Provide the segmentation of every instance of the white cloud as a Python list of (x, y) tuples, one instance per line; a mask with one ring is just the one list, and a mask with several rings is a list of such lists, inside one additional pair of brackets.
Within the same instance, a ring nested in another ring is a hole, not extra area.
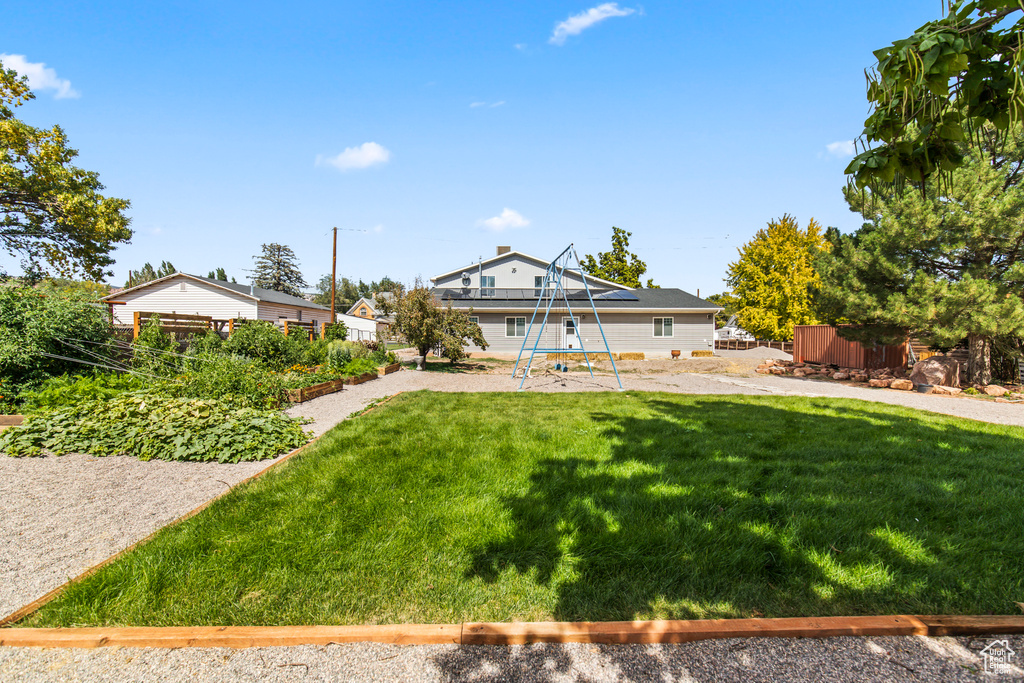
[(572, 16), (557, 24), (548, 42), (554, 45), (563, 45), (569, 36), (577, 35), (594, 25), (609, 18), (627, 16), (637, 12), (631, 8), (619, 8), (617, 3), (604, 3)]
[(840, 158), (853, 156), (855, 153), (855, 146), (853, 140), (847, 140), (843, 141), (838, 141), (827, 144), (826, 148), (829, 153)]
[(389, 162), (391, 152), (376, 142), (366, 142), (359, 146), (347, 148), (339, 154), (333, 157), (325, 157), (318, 155), (316, 165), (330, 165), (342, 170), (360, 169)]
[(476, 108), (484, 106), (488, 103), (480, 101), (479, 101), (477, 102), (473, 102), (469, 105), (471, 109), (472, 108)]
[(478, 221), (477, 225), (492, 231), (497, 232), (503, 231), (510, 228), (522, 228), (529, 225), (530, 221), (524, 217), (518, 212), (506, 207), (498, 216)]
[(498, 101), (494, 103), (488, 106), (491, 108), (499, 107), (504, 105), (507, 103), (504, 101)]
[(36, 63), (28, 62), (24, 55), (10, 54), (0, 54), (0, 60), (6, 68), (15, 70), (21, 76), (27, 76), (29, 87), (34, 91), (53, 90), (55, 99), (74, 98), (80, 97), (80, 93), (72, 88), (69, 80), (58, 78), (55, 70), (47, 67), (43, 62)]
[(470, 108), (477, 108), (484, 107), (493, 108), (502, 106), (506, 104), (506, 101), (497, 101), (493, 103), (488, 103), (484, 101), (476, 101), (469, 104)]

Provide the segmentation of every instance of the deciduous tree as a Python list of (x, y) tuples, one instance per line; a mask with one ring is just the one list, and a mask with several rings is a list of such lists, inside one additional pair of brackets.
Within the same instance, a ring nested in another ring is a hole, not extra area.
[(117, 244), (129, 242), (132, 236), (126, 211), (130, 207), (127, 200), (103, 196), (98, 174), (71, 165), (78, 152), (70, 147), (63, 131), (58, 125), (47, 130), (29, 126), (15, 117), (14, 108), (34, 98), (24, 78), (19, 78), (16, 72), (0, 65), (0, 244), (9, 254), (23, 257), (26, 271), (46, 270), (43, 263), (65, 278), (80, 273), (93, 280), (100, 280), (111, 274), (106, 267), (114, 262), (110, 254)]
[(255, 267), (253, 271), (253, 284), (257, 287), (283, 292), (295, 296), (302, 296), (302, 288), (308, 286), (299, 270), (297, 258), (291, 248), (276, 243), (262, 244), (262, 255), (254, 256), (255, 262)]
[[(581, 267), (587, 274), (634, 288), (642, 288), (641, 279), (647, 269), (646, 264), (635, 254), (628, 251), (629, 239), (632, 233), (613, 226), (612, 243), (612, 250), (608, 252), (599, 252), (596, 259), (587, 253), (581, 263)], [(646, 288), (657, 288), (649, 278), (646, 284)]]
[(812, 292), (819, 282), (814, 263), (816, 255), (827, 246), (819, 225), (812, 217), (805, 230), (801, 230), (796, 220), (787, 214), (777, 221), (770, 222), (739, 250), (739, 259), (729, 265), (727, 282), (732, 289), (726, 300), (732, 305), (737, 315), (740, 326), (760, 339), (783, 340), (792, 339), (794, 325), (813, 324), (817, 322), (812, 301)]
[(924, 24), (911, 35), (875, 52), (876, 65), (868, 74), (868, 99), (873, 108), (862, 133), (862, 143), (875, 146), (858, 153), (846, 170), (858, 185), (885, 192), (884, 186), (894, 184), (897, 191), (907, 182), (920, 186), (936, 172), (947, 174), (964, 162), (965, 141), (977, 135), (985, 123), (1005, 132), (1012, 122), (1019, 122), (1024, 114), (1024, 6), (1015, 0), (959, 0), (945, 4), (946, 17)]
[(980, 142), (968, 149), (964, 165), (954, 171), (943, 189), (930, 183), (924, 193), (875, 193), (847, 189), (846, 198), (852, 210), (861, 213), (866, 222), (855, 234), (838, 237), (833, 253), (819, 261), (823, 282), (821, 296), (830, 317), (843, 316), (858, 325), (842, 330), (845, 337), (896, 344), (912, 335), (938, 348), (949, 348), (967, 339), (969, 351), (968, 378), (972, 383), (987, 384), (991, 379), (991, 352), (993, 343), (1016, 347), (1016, 341), (1024, 332), (1024, 129), (1015, 125), (1008, 138), (989, 125), (979, 130)]
[(468, 320), (472, 310), (465, 312), (452, 308), (450, 303), (443, 308), (429, 290), (418, 280), (414, 287), (404, 292), (396, 288), (393, 292), (394, 296), (380, 299), (383, 314), (394, 317), (392, 328), (414, 347), (420, 356), (425, 356), (434, 349), (439, 349), (442, 355), (454, 363), (465, 357), (464, 345), (471, 344), (486, 350), (488, 345), (482, 334), (479, 325)]

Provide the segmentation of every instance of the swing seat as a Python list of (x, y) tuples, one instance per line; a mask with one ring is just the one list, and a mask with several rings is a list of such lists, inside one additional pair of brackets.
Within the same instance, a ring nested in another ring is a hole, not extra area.
[(560, 363), (556, 363), (555, 366), (555, 370), (557, 371), (561, 370), (562, 366)]
[(568, 369), (567, 365), (563, 365), (561, 369), (563, 373), (568, 371)]

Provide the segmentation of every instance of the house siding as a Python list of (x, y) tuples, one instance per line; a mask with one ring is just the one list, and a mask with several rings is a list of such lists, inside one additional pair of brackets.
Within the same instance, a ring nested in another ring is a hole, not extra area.
[[(599, 312), (602, 326), (611, 352), (642, 352), (649, 358), (671, 357), (670, 350), (680, 350), (687, 356), (690, 351), (713, 349), (714, 322), (704, 313), (653, 313), (643, 312), (603, 313)], [(523, 346), (523, 337), (505, 337), (505, 317), (525, 317), (528, 328), (533, 311), (509, 312), (497, 312), (477, 309), (471, 314), (477, 318), (488, 347), (484, 353), (518, 353)], [(578, 326), (578, 334), (586, 351), (604, 351), (604, 344), (592, 311), (583, 313)], [(541, 338), (539, 347), (561, 347), (561, 319), (569, 314), (552, 312), (552, 317)], [(673, 337), (654, 337), (654, 317), (673, 317)], [(541, 315), (529, 336), (528, 352), (532, 348), (539, 332)], [(467, 347), (467, 352), (482, 352), (479, 347)]]
[(125, 305), (112, 305), (114, 320), (116, 324), (132, 325), (135, 311), (209, 316), (216, 319), (249, 318), (256, 316), (256, 301), (210, 284), (184, 277), (176, 277), (113, 298), (117, 301), (124, 301)]
[(306, 322), (314, 320), (321, 324), (330, 322), (330, 311), (305, 307), (265, 302), (261, 301), (259, 304), (257, 317), (262, 320), (266, 320), (277, 324), (280, 319), (286, 318), (292, 320), (300, 319), (299, 313), (301, 310), (301, 321)]
[[(543, 276), (546, 272), (546, 266), (524, 258), (517, 254), (509, 254), (508, 256), (484, 265), (481, 272), (485, 276), (493, 276), (495, 289), (534, 289), (536, 276)], [(461, 272), (456, 273), (434, 280), (434, 286), (440, 288), (459, 289), (463, 287)], [(563, 277), (563, 284), (571, 289), (582, 288), (582, 278), (576, 273), (566, 272)], [(480, 286), (480, 267), (476, 264), (466, 267), (465, 272), (469, 273), (471, 282), (469, 287), (474, 289)], [(591, 281), (589, 286), (604, 288), (609, 286)]]

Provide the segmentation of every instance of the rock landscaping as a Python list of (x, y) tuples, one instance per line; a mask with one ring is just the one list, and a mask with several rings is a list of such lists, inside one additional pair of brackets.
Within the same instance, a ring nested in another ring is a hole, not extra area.
[(933, 357), (918, 362), (910, 373), (904, 368), (884, 368), (868, 370), (813, 365), (794, 361), (768, 359), (757, 366), (756, 373), (763, 374), (809, 378), (864, 384), (872, 388), (883, 388), (900, 391), (912, 391), (917, 389), (925, 393), (944, 396), (979, 395), (993, 397), (1002, 402), (1010, 401), (1015, 398), (1024, 400), (1024, 393), (998, 385), (977, 386), (971, 387), (966, 391), (959, 386), (960, 364), (956, 359), (945, 357)]

